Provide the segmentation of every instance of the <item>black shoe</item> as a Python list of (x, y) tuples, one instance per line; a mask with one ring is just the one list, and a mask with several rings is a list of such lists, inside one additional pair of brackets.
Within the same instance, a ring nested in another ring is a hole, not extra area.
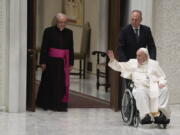
[(170, 123), (170, 119), (165, 118), (167, 119), (164, 121), (164, 124), (169, 124)]
[(155, 119), (154, 123), (157, 124), (169, 124), (170, 123), (170, 119), (167, 119), (165, 115), (161, 112), (160, 111), (160, 115), (156, 117), (154, 117), (154, 121)]
[[(49, 110), (48, 109), (48, 108), (43, 106), (42, 108), (40, 105), (40, 109), (41, 108), (45, 111)], [(38, 107), (39, 107), (39, 106), (38, 105)]]
[(145, 116), (140, 122), (142, 124), (150, 124), (154, 121), (151, 120), (151, 116), (149, 114)]
[(44, 112), (45, 111), (49, 110), (47, 108), (43, 108)]

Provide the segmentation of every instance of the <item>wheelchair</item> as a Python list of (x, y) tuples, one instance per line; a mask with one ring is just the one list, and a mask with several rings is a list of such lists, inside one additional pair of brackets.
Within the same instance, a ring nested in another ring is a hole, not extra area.
[[(132, 91), (134, 87), (134, 83), (131, 81), (129, 81), (127, 85), (127, 87), (124, 92), (122, 99), (122, 103), (121, 106), (122, 106), (121, 110), (122, 118), (125, 124), (129, 126), (131, 126), (138, 127), (140, 122), (140, 117), (139, 112), (136, 106), (136, 102), (133, 96)], [(164, 128), (164, 130), (167, 126), (167, 124), (157, 124), (159, 128)]]
[(136, 103), (134, 98), (132, 94), (132, 90), (134, 86), (133, 82), (131, 80), (129, 83), (128, 81), (128, 85), (124, 92), (122, 99), (122, 103), (121, 107), (122, 106), (121, 110), (122, 118), (125, 124), (130, 125), (136, 127), (138, 127), (140, 122), (140, 119), (139, 112), (136, 107)]

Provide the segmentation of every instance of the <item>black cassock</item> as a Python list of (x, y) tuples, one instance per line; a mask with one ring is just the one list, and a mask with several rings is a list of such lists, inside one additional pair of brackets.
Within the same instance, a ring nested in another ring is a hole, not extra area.
[(53, 27), (46, 28), (44, 32), (41, 50), (40, 59), (40, 64), (46, 64), (46, 69), (43, 71), (40, 84), (36, 102), (37, 106), (42, 108), (46, 110), (49, 109), (59, 111), (66, 111), (68, 106), (68, 97), (69, 89), (66, 88), (65, 82), (66, 74), (65, 76), (64, 65), (64, 59), (62, 58), (57, 58), (49, 56), (49, 51), (52, 47), (58, 50), (68, 50), (69, 52), (69, 66), (73, 66), (74, 62), (74, 58), (73, 39), (73, 34), (71, 30), (66, 28), (61, 31), (55, 26), (51, 26)]

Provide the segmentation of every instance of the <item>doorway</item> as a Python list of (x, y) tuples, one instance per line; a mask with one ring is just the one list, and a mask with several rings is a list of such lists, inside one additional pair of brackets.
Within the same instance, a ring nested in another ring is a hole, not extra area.
[[(28, 45), (28, 49), (27, 76), (27, 110), (34, 111), (35, 111), (36, 105), (35, 107), (36, 89), (36, 55), (37, 57), (36, 51), (36, 47), (39, 47), (39, 44), (42, 37), (42, 33), (43, 29), (51, 23), (50, 18), (54, 17), (55, 14), (59, 11), (61, 11), (61, 8), (55, 8), (53, 12), (48, 10), (44, 10), (45, 8), (43, 7), (40, 12), (41, 16), (37, 13), (37, 10), (39, 10), (39, 5), (42, 6), (42, 5), (46, 6), (49, 5), (50, 7), (54, 4), (51, 4), (55, 1), (49, 1), (46, 3), (42, 0), (37, 1), (35, 0), (28, 0)], [(109, 19), (109, 21), (113, 22), (113, 25), (109, 25), (108, 28), (110, 33), (108, 36), (108, 38), (112, 37), (112, 38), (113, 39), (108, 39), (109, 48), (116, 48), (116, 43), (114, 37), (117, 37), (119, 30), (117, 33), (117, 26), (119, 25), (117, 19), (117, 18), (119, 15), (118, 13), (117, 16), (114, 16), (111, 14), (115, 12), (113, 8), (110, 8), (111, 11), (109, 11), (110, 16), (112, 15), (112, 18)], [(116, 91), (120, 90), (117, 88), (119, 87), (112, 87), (111, 89), (111, 93), (109, 94), (110, 98), (110, 100), (109, 102), (114, 109), (118, 101), (114, 100), (114, 96), (117, 100), (117, 97), (118, 99)], [(116, 0), (116, 2), (111, 2), (110, 6), (116, 5), (116, 11), (119, 12), (119, 4), (117, 7), (117, 4), (119, 0)], [(39, 24), (37, 24), (38, 20), (36, 20), (38, 15), (38, 17), (41, 17), (40, 20)], [(47, 16), (51, 16), (48, 21), (44, 16), (46, 15)], [(58, 4), (56, 3), (58, 5), (60, 4), (59, 0), (54, 0), (58, 2)], [(36, 28), (36, 25), (38, 29), (40, 28), (39, 32)], [(37, 40), (39, 40), (40, 41), (36, 41), (36, 36), (37, 38), (38, 36)], [(41, 4), (36, 4), (39, 2), (41, 2)], [(77, 82), (80, 83), (81, 79)]]

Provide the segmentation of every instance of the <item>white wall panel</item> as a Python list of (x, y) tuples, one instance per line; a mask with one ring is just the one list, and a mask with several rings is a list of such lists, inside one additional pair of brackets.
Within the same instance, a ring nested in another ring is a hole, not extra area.
[(6, 37), (6, 29), (7, 31), (6, 26), (6, 0), (0, 0), (0, 110), (4, 110), (5, 108), (6, 103), (5, 99), (7, 92), (6, 94), (7, 88), (7, 61), (8, 59), (7, 54)]
[(142, 15), (143, 19), (142, 24), (148, 25), (148, 26), (152, 28), (152, 20), (153, 4), (153, 0), (130, 0), (130, 11), (134, 9), (137, 9), (142, 11)]
[(11, 112), (22, 112), (26, 111), (26, 74), (27, 66), (26, 68), (27, 62), (27, 0), (9, 0), (8, 8), (9, 12), (8, 19), (9, 20), (8, 25), (9, 30), (8, 33), (8, 39), (6, 39), (10, 42), (6, 45), (9, 47), (9, 69), (8, 67), (9, 73), (9, 78), (8, 83), (9, 87), (8, 92), (9, 90), (8, 99), (8, 111)]
[(155, 37), (157, 48), (157, 57), (164, 70), (167, 75), (168, 82), (170, 94), (170, 103), (174, 104), (175, 103), (180, 103), (180, 90), (179, 86), (180, 82), (180, 27), (179, 29), (180, 23), (180, 1), (178, 0), (154, 0), (154, 19), (153, 17), (154, 23)]

